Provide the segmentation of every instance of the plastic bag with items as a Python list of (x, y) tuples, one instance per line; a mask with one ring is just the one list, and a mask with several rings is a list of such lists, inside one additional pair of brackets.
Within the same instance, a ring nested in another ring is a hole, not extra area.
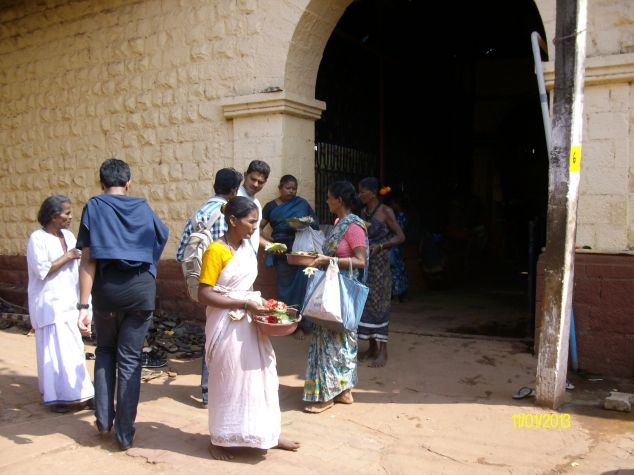
[(310, 227), (305, 228), (296, 231), (295, 238), (292, 248), (292, 252), (306, 252), (315, 251), (321, 254), (325, 238), (323, 232), (315, 230)]

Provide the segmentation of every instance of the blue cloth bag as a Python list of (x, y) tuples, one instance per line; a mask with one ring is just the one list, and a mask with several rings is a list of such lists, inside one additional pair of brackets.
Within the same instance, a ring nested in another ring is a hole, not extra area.
[(355, 279), (351, 262), (348, 276), (338, 272), (338, 259), (334, 259), (337, 272), (337, 278), (339, 294), (339, 314), (335, 316), (342, 322), (322, 318), (324, 291), (324, 286), (327, 275), (327, 271), (317, 270), (309, 280), (307, 289), (301, 312), (304, 318), (327, 329), (338, 332), (356, 332), (360, 321), (368, 294), (369, 288)]

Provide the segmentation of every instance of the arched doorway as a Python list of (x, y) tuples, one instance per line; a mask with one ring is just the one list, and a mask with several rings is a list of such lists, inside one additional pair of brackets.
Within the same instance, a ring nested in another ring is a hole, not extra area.
[[(530, 40), (533, 30), (546, 36), (537, 5), (531, 0), (512, 2), (492, 0), (432, 4), (402, 0), (356, 0), (349, 5), (337, 23), (325, 47), (316, 80), (315, 97), (327, 103), (327, 109), (315, 127), (316, 159), (316, 205), (324, 221), (330, 218), (321, 205), (327, 184), (336, 176), (355, 182), (367, 175), (380, 176), (385, 184), (404, 193), (412, 211), (421, 217), (421, 230), (444, 236), (445, 274), (452, 286), (459, 281), (468, 292), (480, 292), (514, 307), (513, 319), (526, 319), (525, 273), (527, 269), (528, 222), (539, 217), (546, 210), (548, 166)], [(410, 235), (411, 242), (418, 245), (420, 234)], [(523, 334), (524, 324), (518, 323), (518, 332)], [(478, 234), (483, 227), (486, 231), (484, 239)], [(465, 306), (482, 307), (478, 303)]]

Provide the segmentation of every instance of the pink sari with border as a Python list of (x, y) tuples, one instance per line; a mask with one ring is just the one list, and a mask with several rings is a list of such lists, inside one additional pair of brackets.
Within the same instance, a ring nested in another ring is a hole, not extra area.
[[(257, 326), (248, 315), (239, 320), (233, 320), (229, 315), (229, 310), (206, 307), (206, 360), (209, 373), (209, 427), (211, 443), (218, 446), (231, 447), (247, 447), (267, 449), (277, 445), (281, 430), (281, 415), (279, 405), (279, 382), (277, 374), (275, 353), (267, 335), (260, 333)], [(251, 245), (245, 240), (220, 275), (213, 291), (238, 299), (260, 299), (260, 293), (251, 290), (257, 274), (257, 258)]]

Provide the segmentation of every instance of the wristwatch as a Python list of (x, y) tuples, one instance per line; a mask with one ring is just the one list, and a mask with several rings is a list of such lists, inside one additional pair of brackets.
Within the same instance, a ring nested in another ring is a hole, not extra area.
[(84, 309), (89, 309), (90, 305), (88, 304), (83, 304), (77, 303), (76, 307), (78, 311), (79, 310)]

